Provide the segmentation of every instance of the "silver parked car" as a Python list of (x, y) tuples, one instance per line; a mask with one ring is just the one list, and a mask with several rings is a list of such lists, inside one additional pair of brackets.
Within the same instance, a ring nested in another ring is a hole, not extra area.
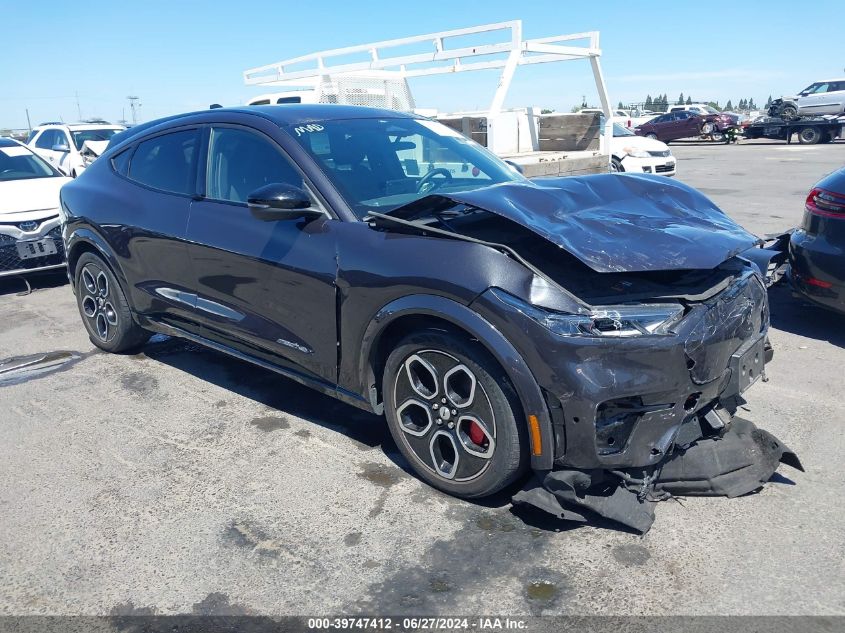
[(787, 97), (774, 101), (768, 113), (772, 116), (781, 116), (788, 119), (796, 118), (798, 116), (838, 115), (845, 113), (845, 78), (839, 78), (815, 82), (793, 97)]

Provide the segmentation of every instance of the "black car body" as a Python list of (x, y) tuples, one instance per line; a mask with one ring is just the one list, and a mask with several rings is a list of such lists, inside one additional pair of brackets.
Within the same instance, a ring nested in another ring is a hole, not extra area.
[[(686, 185), (653, 176), (603, 175), (529, 181), (480, 147), (430, 120), (395, 112), (345, 106), (286, 105), (214, 110), (177, 117), (122, 136), (82, 176), (62, 190), (69, 269), (92, 340), (106, 349), (115, 348), (97, 335), (120, 323), (119, 297), (109, 304), (108, 270), (123, 291), (133, 327), (181, 336), (272, 369), (363, 409), (386, 414), (397, 442), (425, 479), (454, 494), (480, 496), (505, 485), (527, 463), (538, 472), (554, 468), (609, 469), (655, 466), (672, 450), (682, 426), (702, 420), (729, 420), (743, 392), (762, 372), (769, 319), (766, 294), (758, 269), (740, 255), (758, 242), (701, 194)], [(509, 440), (516, 448), (508, 476), (480, 487), (455, 473)], [(499, 426), (451, 420), (479, 384)], [(262, 169), (284, 156), (287, 174), (261, 177)], [(422, 331), (428, 338), (396, 361), (392, 355)], [(495, 409), (509, 400), (518, 430), (505, 435), (506, 409)], [(442, 371), (434, 365), (452, 354), (462, 362)], [(495, 380), (481, 385), (485, 367)], [(457, 351), (438, 348), (453, 340)], [(249, 137), (249, 152), (236, 145)], [(79, 262), (95, 262), (87, 274)]]
[(803, 297), (821, 305), (845, 313), (845, 167), (820, 180), (810, 192), (806, 200), (802, 226), (792, 233), (789, 245), (790, 278), (793, 289)]

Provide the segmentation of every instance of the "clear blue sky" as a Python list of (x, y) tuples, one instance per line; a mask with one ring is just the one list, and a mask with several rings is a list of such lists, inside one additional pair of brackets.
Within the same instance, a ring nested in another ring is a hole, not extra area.
[[(794, 92), (819, 79), (845, 75), (845, 23), (842, 19), (842, 0), (816, 0), (797, 12), (795, 0), (690, 2), (678, 0), (633, 1), (494, 1), (417, 2), (333, 0), (294, 2), (283, 0), (221, 2), (186, 0), (88, 1), (39, 3), (26, 0), (0, 0), (0, 13), (3, 17), (3, 54), (0, 63), (0, 127), (26, 128), (25, 108), (29, 108), (33, 124), (52, 119), (78, 120), (76, 94), (83, 119), (97, 115), (114, 121), (130, 114), (126, 95), (141, 96), (140, 120), (206, 107), (212, 102), (235, 105), (264, 90), (244, 86), (241, 74), (245, 69), (316, 51), (491, 22), (522, 19), (526, 38), (594, 30), (601, 31), (602, 63), (612, 102), (638, 101), (664, 92), (674, 101), (681, 91), (695, 99), (734, 100), (751, 97), (759, 103), (771, 95)], [(567, 111), (585, 95), (590, 103), (598, 102), (587, 61), (520, 67), (505, 106), (536, 105)], [(489, 71), (411, 80), (417, 105), (446, 111), (487, 107), (499, 76)], [(788, 16), (813, 15), (809, 28), (792, 23)]]

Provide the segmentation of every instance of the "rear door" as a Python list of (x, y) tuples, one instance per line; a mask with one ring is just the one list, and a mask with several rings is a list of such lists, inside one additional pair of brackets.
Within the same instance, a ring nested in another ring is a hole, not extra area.
[(658, 139), (664, 141), (679, 138), (678, 130), (679, 126), (679, 122), (678, 118), (679, 112), (671, 112), (660, 117), (661, 123), (659, 126)]
[(337, 375), (336, 236), (339, 221), (329, 217), (308, 221), (301, 219), (266, 221), (254, 217), (247, 205), (248, 194), (269, 183), (286, 183), (311, 191), (314, 206), (322, 204), (274, 137), (269, 125), (257, 121), (257, 128), (228, 124), (212, 124), (207, 130), (204, 194), (192, 203), (188, 229), (189, 251), (195, 273), (196, 313), (204, 336), (335, 387)]
[(197, 170), (202, 128), (198, 126), (186, 126), (149, 137), (114, 157), (112, 163), (118, 173), (130, 182), (120, 185), (120, 208), (113, 211), (121, 219), (112, 226), (101, 227), (109, 236), (109, 241), (122, 250), (123, 265), (135, 309), (149, 318), (195, 333), (200, 329), (195, 323), (194, 279), (185, 241), (191, 202), (197, 191)]

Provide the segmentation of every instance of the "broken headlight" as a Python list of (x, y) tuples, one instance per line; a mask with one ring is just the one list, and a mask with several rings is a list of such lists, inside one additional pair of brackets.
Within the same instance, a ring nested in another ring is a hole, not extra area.
[(571, 314), (552, 311), (529, 304), (503, 291), (495, 289), (494, 293), (501, 300), (522, 312), (554, 333), (561, 336), (608, 337), (629, 337), (666, 335), (671, 333), (671, 328), (680, 321), (684, 313), (683, 305), (672, 303), (603, 306), (597, 307), (589, 314)]

